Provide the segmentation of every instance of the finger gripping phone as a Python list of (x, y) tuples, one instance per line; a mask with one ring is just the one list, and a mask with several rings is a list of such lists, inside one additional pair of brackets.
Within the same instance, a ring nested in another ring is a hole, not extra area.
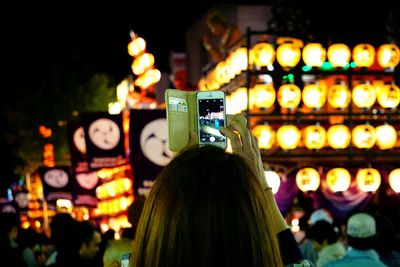
[(224, 91), (217, 90), (219, 91), (203, 91), (197, 92), (196, 96), (197, 108), (198, 131), (197, 133), (199, 145), (214, 145), (226, 149), (227, 144), (226, 137), (219, 132), (220, 126), (226, 127), (225, 97)]

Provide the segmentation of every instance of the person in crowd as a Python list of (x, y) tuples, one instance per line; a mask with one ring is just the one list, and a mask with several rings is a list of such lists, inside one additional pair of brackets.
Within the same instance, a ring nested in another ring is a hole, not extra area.
[(115, 239), (115, 234), (116, 234), (115, 230), (110, 228), (110, 229), (101, 234), (101, 242), (99, 248), (99, 250), (96, 256), (97, 257), (96, 261), (97, 260), (103, 261), (100, 258), (104, 253), (109, 243)]
[(318, 251), (316, 250), (314, 245), (311, 239), (310, 239), (308, 231), (313, 225), (319, 221), (325, 221), (331, 224), (333, 224), (333, 217), (327, 209), (321, 208), (312, 212), (309, 218), (308, 223), (308, 227), (306, 227), (306, 238), (302, 241), (300, 245), (300, 249), (304, 257), (305, 258), (316, 264), (316, 263), (318, 259)]
[(97, 266), (101, 266), (102, 255), (98, 255), (100, 249), (100, 245), (102, 240), (101, 233), (92, 222), (88, 221), (79, 222), (78, 232), (79, 242), (79, 261), (78, 266), (86, 267)]
[(113, 240), (109, 242), (108, 246), (107, 246), (103, 256), (103, 266), (106, 267), (120, 267), (121, 265), (122, 255), (131, 251), (132, 245), (132, 240), (127, 238), (122, 238), (118, 240)]
[(381, 214), (374, 215), (375, 217), (378, 236), (377, 234), (377, 240), (374, 247), (378, 253), (381, 261), (390, 267), (400, 266), (400, 238), (391, 220), (385, 216)]
[(28, 267), (36, 267), (40, 266), (45, 262), (41, 262), (44, 260), (42, 256), (38, 254), (36, 249), (36, 253), (35, 254), (34, 248), (39, 246), (39, 238), (38, 233), (32, 228), (30, 227), (26, 229), (21, 229), (19, 237), (19, 242), (22, 249), (23, 257), (23, 258), (25, 262)]
[(345, 256), (341, 259), (327, 264), (326, 267), (353, 267), (357, 266), (370, 267), (381, 267), (388, 266), (379, 259), (379, 254), (373, 249), (376, 238), (377, 231), (375, 218), (368, 214), (363, 212), (357, 212), (348, 219), (346, 230), (349, 248)]
[(135, 237), (136, 228), (137, 228), (140, 217), (142, 213), (143, 207), (146, 199), (145, 196), (140, 195), (136, 197), (135, 197), (134, 201), (128, 208), (128, 220), (131, 225), (132, 225), (130, 229), (123, 229), (125, 230), (127, 234), (126, 235), (122, 235), (122, 237), (126, 237), (132, 239), (136, 238)]
[(0, 266), (9, 267), (26, 267), (22, 254), (22, 249), (18, 243), (18, 236), (20, 228), (20, 219), (18, 214), (14, 213), (0, 213)]
[(335, 261), (342, 258), (346, 253), (346, 249), (344, 245), (340, 242), (338, 233), (335, 229), (335, 226), (331, 223), (325, 220), (319, 220), (311, 226), (308, 232), (308, 237), (311, 241), (315, 249), (318, 253), (318, 258), (316, 262), (316, 266), (320, 267), (324, 267), (330, 262)]
[(228, 126), (220, 128), (221, 133), (230, 138), (233, 154), (215, 146), (191, 146), (176, 155), (173, 159), (159, 174), (148, 196), (140, 219), (132, 249), (131, 266), (136, 267), (151, 266), (155, 267), (206, 266), (282, 266), (300, 263), (295, 266), (311, 266), (308, 262), (304, 262), (300, 251), (292, 233), (279, 210), (271, 189), (266, 181), (260, 153), (256, 139), (246, 127), (245, 118), (237, 115), (228, 118)]
[[(212, 62), (216, 63), (222, 60), (232, 48), (240, 45), (242, 38), (242, 34), (238, 26), (229, 24), (224, 16), (217, 10), (213, 10), (207, 15), (206, 22), (209, 31), (211, 35), (208, 33), (203, 36), (203, 45), (205, 49), (208, 53), (210, 57)], [(217, 44), (213, 44), (213, 37), (217, 40)]]

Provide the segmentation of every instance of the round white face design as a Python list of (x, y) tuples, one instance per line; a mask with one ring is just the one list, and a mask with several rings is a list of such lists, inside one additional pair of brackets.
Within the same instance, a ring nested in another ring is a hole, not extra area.
[(82, 127), (78, 127), (80, 128), (77, 128), (73, 135), (73, 141), (75, 146), (78, 150), (79, 151), (83, 154), (87, 153), (86, 152), (86, 145), (85, 141), (84, 128)]
[(68, 181), (68, 175), (64, 170), (58, 169), (54, 169), (47, 171), (44, 176), (44, 179), (47, 184), (55, 188), (61, 188), (67, 185)]
[(27, 193), (22, 192), (17, 194), (16, 193), (15, 200), (20, 208), (26, 208), (28, 205), (28, 200)]
[(97, 184), (99, 179), (95, 171), (91, 173), (87, 173), (77, 174), (76, 177), (78, 184), (83, 188), (90, 190), (94, 188)]
[(118, 125), (110, 119), (103, 118), (93, 121), (89, 128), (89, 137), (93, 144), (100, 148), (104, 150), (109, 150), (115, 148), (119, 142), (120, 138), (120, 131)]
[(157, 119), (147, 124), (143, 129), (141, 133), (140, 140), (141, 149), (146, 157), (152, 162), (160, 166), (164, 166), (169, 163), (172, 157), (172, 152), (168, 148), (167, 142), (168, 138), (167, 126), (167, 122), (165, 118)]

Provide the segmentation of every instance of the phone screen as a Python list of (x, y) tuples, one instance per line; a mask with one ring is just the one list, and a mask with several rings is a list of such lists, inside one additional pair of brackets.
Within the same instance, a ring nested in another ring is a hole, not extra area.
[(199, 140), (200, 144), (204, 144), (209, 143), (218, 145), (223, 147), (225, 146), (226, 138), (219, 131), (219, 127), (225, 125), (224, 116), (224, 98), (214, 98), (210, 99), (198, 99), (199, 123)]

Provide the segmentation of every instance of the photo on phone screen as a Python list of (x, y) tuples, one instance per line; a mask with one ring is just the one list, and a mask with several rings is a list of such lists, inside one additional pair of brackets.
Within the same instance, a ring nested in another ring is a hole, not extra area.
[(225, 126), (225, 119), (224, 100), (223, 96), (222, 98), (198, 99), (198, 108), (199, 144), (213, 144), (225, 148), (226, 146), (226, 138), (219, 131), (219, 126)]

